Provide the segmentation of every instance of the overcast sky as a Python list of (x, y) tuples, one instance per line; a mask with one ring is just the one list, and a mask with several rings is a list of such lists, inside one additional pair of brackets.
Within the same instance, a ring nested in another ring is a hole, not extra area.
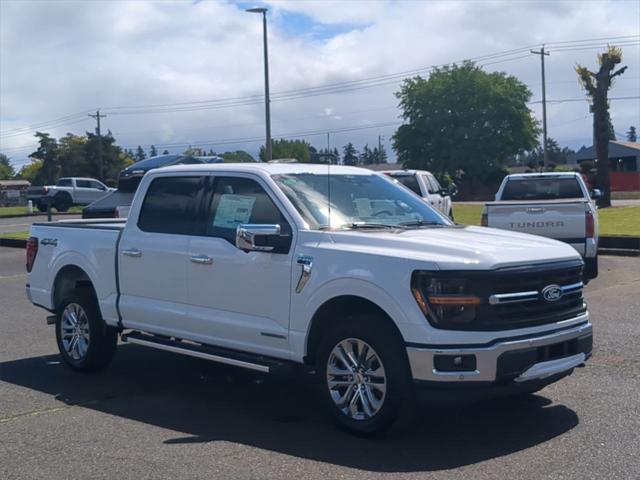
[[(0, 148), (19, 168), (34, 149), (33, 131), (40, 129), (58, 137), (70, 132), (80, 135), (96, 126), (86, 113), (99, 107), (108, 116), (102, 120), (103, 130), (112, 130), (119, 144), (128, 148), (156, 146), (180, 153), (189, 143), (218, 151), (244, 149), (255, 155), (264, 135), (262, 32), (261, 16), (243, 11), (254, 4), (268, 7), (273, 137), (296, 135), (324, 148), (329, 130), (331, 148), (352, 141), (359, 150), (366, 143), (377, 146), (379, 134), (389, 152), (398, 117), (396, 92), (402, 72), (421, 70), (425, 75), (428, 67), (512, 50), (516, 52), (479, 61), (489, 71), (500, 70), (517, 76), (532, 89), (534, 103), (541, 98), (540, 59), (523, 48), (546, 43), (551, 54), (547, 59), (547, 99), (552, 100), (548, 107), (549, 134), (563, 146), (577, 147), (591, 143), (591, 120), (586, 101), (565, 101), (584, 98), (573, 68), (578, 62), (596, 68), (596, 55), (607, 43), (622, 44), (627, 71), (616, 83), (611, 92), (611, 112), (615, 129), (620, 139), (632, 124), (640, 128), (640, 4), (639, 0), (583, 1), (302, 1), (233, 2), (215, 1), (28, 1), (0, 0)], [(371, 78), (375, 79), (325, 90), (309, 90), (291, 94), (286, 92)], [(539, 102), (530, 104), (535, 116), (541, 118)]]

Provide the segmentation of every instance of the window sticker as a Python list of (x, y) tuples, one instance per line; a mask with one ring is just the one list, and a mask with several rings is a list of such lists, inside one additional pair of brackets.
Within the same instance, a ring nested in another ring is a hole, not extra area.
[(357, 216), (362, 217), (367, 217), (371, 216), (371, 207), (370, 200), (366, 198), (355, 198), (354, 202), (357, 214)]
[(231, 194), (222, 194), (220, 199), (213, 222), (213, 226), (222, 228), (235, 229), (237, 225), (249, 222), (255, 201), (255, 197)]

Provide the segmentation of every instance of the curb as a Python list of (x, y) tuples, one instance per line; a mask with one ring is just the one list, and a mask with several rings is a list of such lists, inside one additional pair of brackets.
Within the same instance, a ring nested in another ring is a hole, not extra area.
[(600, 236), (598, 245), (599, 249), (615, 249), (636, 250), (640, 250), (640, 237), (609, 236)]
[(17, 239), (5, 238), (0, 238), (0, 247), (19, 248), (26, 248), (26, 240)]
[[(21, 218), (26, 218), (42, 216), (47, 216), (47, 212), (35, 212), (31, 214), (22, 214), (0, 215), (0, 219)], [(52, 212), (52, 216), (80, 215), (83, 213), (79, 212), (59, 212), (55, 211), (57, 212)]]

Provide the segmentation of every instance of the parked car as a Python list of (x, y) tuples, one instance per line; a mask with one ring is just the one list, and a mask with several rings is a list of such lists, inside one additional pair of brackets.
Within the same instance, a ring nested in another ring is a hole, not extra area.
[(314, 370), (324, 405), (343, 427), (359, 433), (380, 432), (389, 426), (416, 395), (429, 399), (466, 398), (534, 392), (572, 373), (592, 355), (592, 327), (582, 293), (582, 259), (572, 247), (555, 240), (502, 230), (457, 225), (393, 180), (362, 168), (333, 166), (329, 177), (325, 165), (256, 163), (252, 164), (186, 165), (151, 170), (142, 178), (128, 219), (34, 223), (27, 246), (27, 297), (50, 312), (63, 362), (73, 369), (86, 372), (105, 368), (115, 353), (118, 334), (122, 341), (267, 373), (280, 373), (299, 367)]
[(585, 259), (585, 279), (595, 278), (598, 274), (598, 221), (597, 208), (593, 200), (601, 195), (598, 190), (589, 191), (581, 175), (573, 172), (514, 174), (505, 177), (495, 197), (495, 201), (486, 203), (482, 215), (482, 225), (549, 237), (569, 244)]
[(449, 188), (442, 188), (440, 184), (433, 174), (424, 170), (391, 170), (380, 172), (389, 176), (403, 185), (421, 197), (428, 203), (442, 213), (453, 219), (452, 202), (451, 198), (457, 191), (455, 185), (451, 184)]
[(84, 208), (82, 214), (82, 218), (126, 218), (136, 190), (144, 174), (151, 169), (174, 165), (185, 164), (218, 163), (222, 163), (223, 159), (218, 156), (197, 156), (175, 155), (160, 155), (137, 162), (121, 171), (119, 177), (117, 190)]
[(62, 177), (57, 181), (56, 185), (46, 186), (32, 186), (27, 189), (27, 199), (32, 201), (35, 206), (42, 212), (46, 211), (49, 202), (60, 212), (65, 212), (73, 205), (87, 205), (115, 190), (108, 187), (98, 180), (92, 178), (74, 177)]

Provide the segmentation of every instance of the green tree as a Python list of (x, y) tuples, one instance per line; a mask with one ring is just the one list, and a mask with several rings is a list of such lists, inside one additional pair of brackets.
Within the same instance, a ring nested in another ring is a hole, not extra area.
[(134, 157), (135, 161), (141, 161), (148, 157), (146, 155), (146, 154), (143, 149), (139, 144), (135, 152)]
[(255, 162), (255, 159), (247, 152), (243, 150), (239, 150), (232, 152), (226, 152), (221, 155), (225, 163), (232, 163), (251, 162)]
[(369, 165), (374, 163), (374, 159), (373, 152), (368, 145), (366, 143), (361, 154), (360, 155), (358, 163), (362, 165)]
[(55, 183), (59, 175), (58, 152), (58, 145), (56, 139), (52, 138), (48, 133), (36, 132), (35, 135), (39, 142), (39, 146), (37, 150), (30, 155), (30, 158), (41, 161), (42, 165), (37, 171), (32, 183), (49, 184)]
[(164, 155), (168, 155), (171, 153), (166, 149), (161, 153)]
[(610, 188), (610, 167), (608, 155), (608, 148), (610, 137), (610, 119), (608, 93), (616, 76), (622, 75), (627, 68), (625, 65), (614, 72), (616, 66), (622, 62), (622, 50), (611, 45), (606, 52), (598, 55), (599, 68), (597, 72), (590, 71), (585, 66), (577, 65), (576, 70), (580, 81), (590, 101), (590, 110), (593, 114), (593, 129), (597, 162), (597, 187), (602, 191), (602, 195), (598, 200), (598, 206), (603, 207), (611, 207)]
[(26, 180), (35, 185), (40, 171), (43, 165), (43, 161), (41, 160), (32, 159), (32, 161), (24, 166), (22, 168), (18, 174), (18, 177)]
[(351, 142), (348, 142), (343, 148), (343, 163), (346, 165), (357, 165), (359, 156), (358, 152), (355, 148)]
[(87, 137), (75, 135), (69, 133), (64, 137), (60, 138), (58, 142), (58, 162), (60, 170), (60, 176), (91, 176), (95, 173), (99, 173), (99, 166), (96, 152), (96, 164), (94, 169), (90, 162), (90, 158), (87, 155)]
[[(547, 145), (549, 160), (549, 166), (563, 165), (567, 163), (569, 156), (576, 152), (570, 148), (566, 147), (561, 148), (556, 140), (551, 137), (547, 137)], [(533, 170), (539, 170), (544, 164), (543, 146), (539, 145), (535, 149), (521, 157), (521, 164), (527, 165)]]
[(150, 151), (149, 155), (150, 157), (154, 157), (158, 155), (158, 153), (156, 147), (153, 145), (150, 146)]
[(8, 157), (4, 154), (0, 153), (0, 180), (6, 180), (10, 179), (14, 177), (15, 173), (14, 169), (10, 162)]
[[(307, 142), (303, 140), (294, 140), (281, 139), (272, 141), (272, 159), (283, 159), (292, 158), (301, 163), (309, 163), (311, 159), (310, 149), (311, 145)], [(264, 145), (260, 147), (259, 156), (262, 161), (265, 161), (266, 155)]]
[(527, 87), (515, 77), (500, 73), (487, 73), (470, 61), (463, 64), (436, 68), (427, 80), (419, 77), (405, 80), (396, 96), (400, 99), (400, 105), (405, 123), (393, 134), (393, 146), (397, 153), (399, 162), (406, 167), (430, 170), (440, 177), (447, 173), (463, 173), (471, 189), (498, 174), (501, 166), (508, 158), (520, 152), (531, 150), (535, 147), (539, 129), (527, 106), (532, 94)]
[(626, 135), (627, 141), (631, 142), (635, 142), (637, 141), (637, 137), (636, 130), (635, 126), (630, 126), (628, 132), (627, 130)]
[[(128, 155), (115, 143), (115, 139), (110, 131), (107, 134), (100, 137), (103, 164), (104, 178), (105, 183), (113, 184), (117, 181), (120, 171), (128, 166), (131, 162)], [(85, 175), (98, 178), (99, 172), (99, 161), (98, 152), (99, 138), (93, 133), (87, 131), (87, 141), (85, 147), (85, 153), (88, 165)]]

